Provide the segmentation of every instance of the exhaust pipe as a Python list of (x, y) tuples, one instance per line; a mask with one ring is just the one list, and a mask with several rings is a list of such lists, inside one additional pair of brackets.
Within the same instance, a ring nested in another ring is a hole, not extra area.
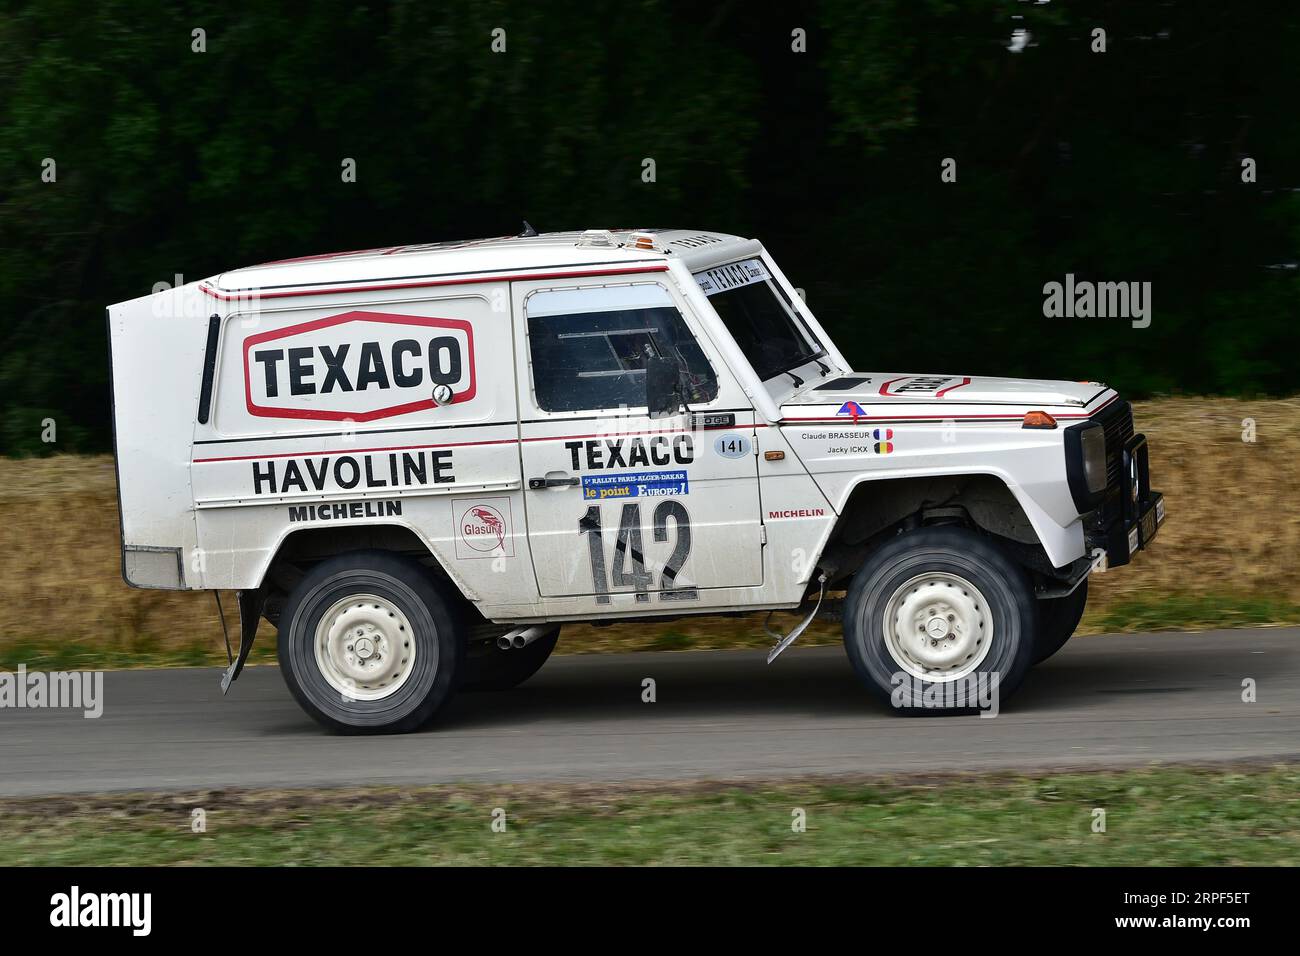
[(548, 629), (546, 625), (534, 625), (517, 628), (497, 638), (496, 642), (499, 649), (503, 651), (514, 649), (522, 649), (546, 633)]

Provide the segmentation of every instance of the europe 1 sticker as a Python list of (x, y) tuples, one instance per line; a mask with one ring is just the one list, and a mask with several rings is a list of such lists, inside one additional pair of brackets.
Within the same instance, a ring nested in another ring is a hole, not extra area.
[(453, 504), (454, 534), (456, 557), (460, 559), (513, 557), (515, 552), (513, 536), (511, 502), (508, 497), (489, 497), (476, 499), (463, 499)]

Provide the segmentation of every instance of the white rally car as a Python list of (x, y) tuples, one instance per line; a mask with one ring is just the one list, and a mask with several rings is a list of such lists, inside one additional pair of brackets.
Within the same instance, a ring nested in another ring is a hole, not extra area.
[(238, 676), (262, 616), (278, 627), (281, 671), (302, 707), (326, 726), (349, 731), (408, 731), (426, 722), (457, 688), (510, 688), (531, 676), (553, 650), (562, 623), (802, 608), (803, 623), (775, 641), (774, 658), (818, 612), (843, 614), (846, 650), (864, 684), (900, 708), (969, 702), (946, 691), (991, 674), (1003, 697), (1074, 632), (1093, 570), (1124, 564), (1154, 536), (1165, 512), (1149, 484), (1146, 441), (1134, 432), (1129, 404), (1102, 384), (854, 371), (762, 245), (733, 235), (677, 230), (536, 234), (517, 237), (389, 248), (264, 263), (109, 307), (116, 454), (126, 582), (140, 588), (238, 590), (240, 641), (222, 687)]

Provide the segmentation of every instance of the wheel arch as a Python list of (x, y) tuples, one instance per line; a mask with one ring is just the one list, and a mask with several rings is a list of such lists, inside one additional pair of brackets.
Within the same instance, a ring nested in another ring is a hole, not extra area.
[[(390, 552), (416, 560), (441, 584), (448, 597), (458, 596), (471, 603), (475, 598), (473, 592), (431, 543), (413, 527), (402, 522), (374, 522), (374, 523), (291, 529), (285, 532), (270, 551), (257, 577), (259, 589), (269, 594), (290, 592), (307, 567), (333, 556), (353, 551), (372, 550)], [(268, 607), (268, 618), (275, 610)]]
[(435, 586), (449, 601), (458, 602), (461, 609), (473, 607), (474, 595), (425, 538), (409, 525), (397, 522), (376, 522), (365, 524), (289, 529), (281, 535), (254, 576), (255, 586), (238, 589), (240, 639), (239, 652), (221, 680), (224, 694), (240, 674), (256, 639), (259, 619), (264, 618), (274, 626), (279, 627), (281, 612), (297, 584), (312, 566), (337, 555), (361, 551), (379, 551), (413, 559), (426, 569)]
[(863, 476), (844, 490), (837, 518), (827, 533), (818, 563), (833, 571), (833, 578), (841, 579), (856, 570), (861, 558), (880, 538), (904, 528), (947, 523), (966, 524), (993, 535), (1007, 543), (1015, 559), (1033, 570), (1050, 576), (1053, 570), (1066, 567), (1082, 555), (1082, 528), (1062, 528), (1015, 482), (994, 470), (899, 476)]

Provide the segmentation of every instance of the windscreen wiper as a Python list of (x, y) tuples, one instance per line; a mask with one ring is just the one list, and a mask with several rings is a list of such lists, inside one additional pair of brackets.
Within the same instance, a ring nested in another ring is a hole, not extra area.
[(792, 378), (796, 389), (802, 387), (804, 381), (793, 373), (793, 372), (788, 371), (784, 372)]

